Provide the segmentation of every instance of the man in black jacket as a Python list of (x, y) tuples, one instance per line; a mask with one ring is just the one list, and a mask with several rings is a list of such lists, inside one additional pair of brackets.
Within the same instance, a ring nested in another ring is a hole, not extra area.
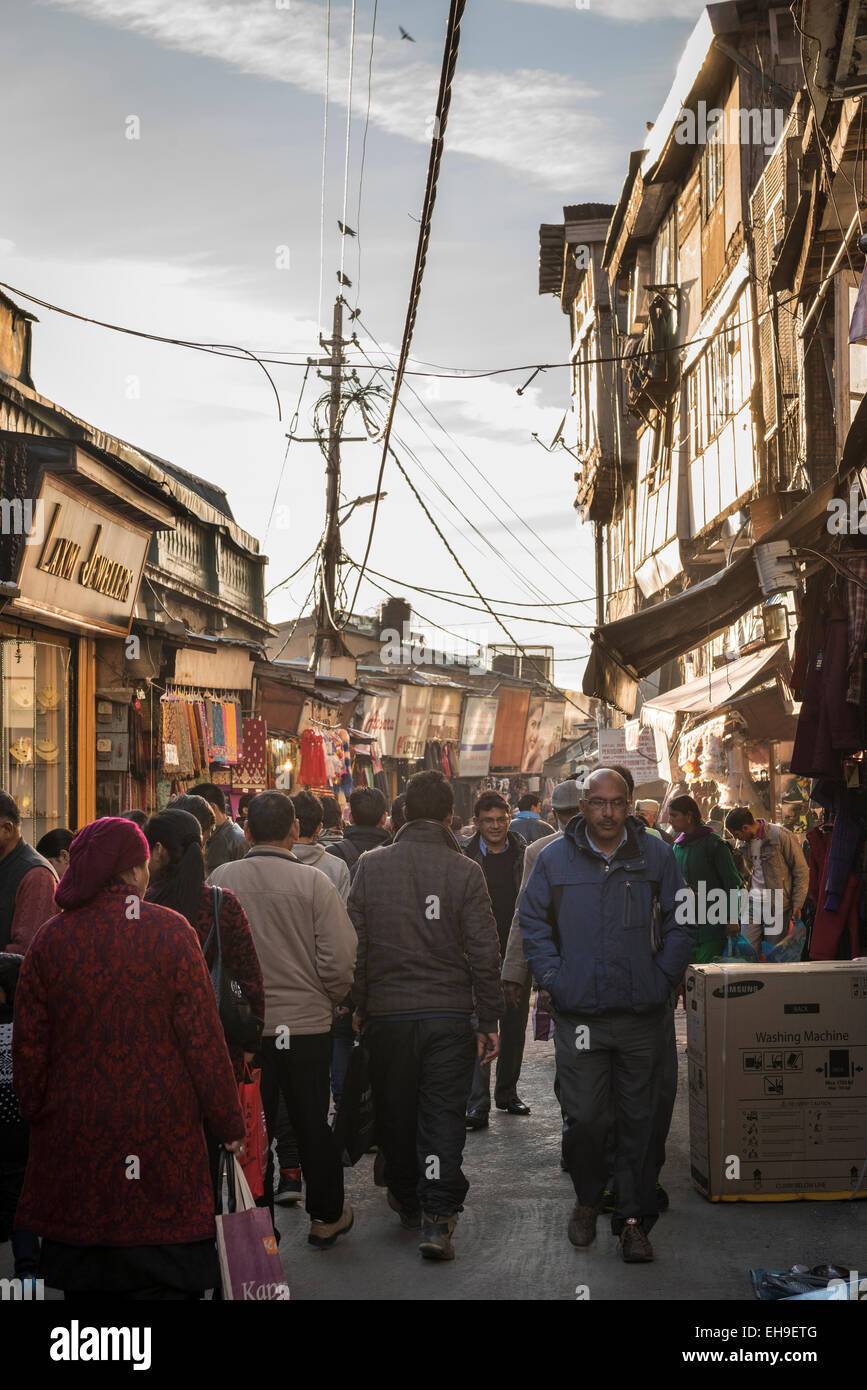
[[(505, 955), (516, 903), (521, 888), (526, 841), (509, 828), (509, 806), (504, 797), (495, 791), (486, 791), (477, 798), (474, 808), (475, 834), (464, 847), (464, 853), (480, 865), (485, 877), (497, 926), (501, 957)], [(517, 1094), (528, 1017), (531, 982), (529, 976), (522, 987), (518, 1006), (507, 1005), (502, 1021), (494, 1097), (497, 1108), (514, 1115), (529, 1116), (530, 1109)], [(491, 1068), (478, 1062), (466, 1116), (467, 1129), (479, 1129), (488, 1127), (491, 1101)]]
[(347, 907), (358, 937), (357, 967), (352, 993), (369, 1060), (389, 1204), (408, 1230), (424, 1225), (420, 1251), (427, 1258), (449, 1260), (455, 1256), (451, 1236), (469, 1186), (461, 1166), (465, 1135), (465, 1114), (477, 1055), (487, 1065), (498, 1054), (497, 1023), (503, 1009), (497, 929), (483, 875), (463, 854), (450, 828), (454, 796), (448, 780), (436, 770), (412, 776), (406, 791), (406, 822), (390, 845), (371, 850), (360, 858)]
[(356, 860), (350, 864), (350, 872), (354, 879), (358, 858), (367, 851), (391, 843), (392, 836), (387, 827), (388, 807), (384, 794), (376, 787), (361, 787), (352, 792), (349, 799), (351, 824), (345, 827), (344, 840), (356, 853)]

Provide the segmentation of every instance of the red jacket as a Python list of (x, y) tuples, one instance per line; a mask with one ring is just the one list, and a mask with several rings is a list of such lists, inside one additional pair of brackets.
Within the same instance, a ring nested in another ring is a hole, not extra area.
[[(211, 982), (196, 934), (178, 913), (134, 898), (129, 885), (115, 881), (84, 906), (53, 917), (36, 936), (25, 958), (16, 992), (13, 1040), (13, 1084), (23, 1118), (31, 1125), (29, 1161), (16, 1218), (17, 1227), (69, 1244), (126, 1246), (193, 1242), (214, 1236), (214, 1207), (202, 1121), (203, 1115), (221, 1143), (240, 1139), (244, 1130), (235, 1077), (226, 1049)], [(138, 908), (139, 919), (126, 917), (132, 903)]]

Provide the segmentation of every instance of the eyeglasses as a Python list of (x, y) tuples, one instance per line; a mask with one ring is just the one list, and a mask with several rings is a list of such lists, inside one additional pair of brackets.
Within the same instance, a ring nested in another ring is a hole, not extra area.
[(587, 801), (588, 807), (595, 811), (601, 811), (608, 807), (616, 811), (622, 811), (628, 804), (626, 799), (622, 797), (615, 798), (610, 800), (597, 797), (593, 797)]
[(479, 817), (479, 824), (491, 827), (499, 827), (509, 825), (508, 816), (487, 817)]

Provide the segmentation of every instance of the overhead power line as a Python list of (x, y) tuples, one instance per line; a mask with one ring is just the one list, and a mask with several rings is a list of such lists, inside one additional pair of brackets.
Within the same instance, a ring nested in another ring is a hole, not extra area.
[(394, 377), (391, 400), (382, 443), (382, 453), (367, 543), (350, 611), (354, 606), (372, 545), (378, 513), (379, 497), (390, 445), (390, 438), (400, 389), (413, 336), (430, 238), (431, 225), (443, 152), (445, 133), (451, 101), (453, 79), (460, 45), (460, 25), (467, 0), (451, 0), (430, 151), (424, 200), (421, 215), (415, 261), (400, 352)]

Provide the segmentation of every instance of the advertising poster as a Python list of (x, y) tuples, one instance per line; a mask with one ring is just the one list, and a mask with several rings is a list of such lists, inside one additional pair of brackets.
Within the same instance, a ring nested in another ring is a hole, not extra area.
[(392, 695), (369, 694), (365, 697), (364, 715), (361, 731), (376, 738), (380, 757), (394, 757), (398, 716), (400, 703), (400, 696), (396, 694)]
[(490, 697), (467, 697), (464, 714), (459, 755), (460, 776), (465, 777), (482, 777), (489, 772), (498, 705), (498, 699)]
[(394, 757), (416, 760), (423, 757), (429, 719), (432, 690), (427, 686), (402, 685), (400, 689), (400, 700), (396, 732)]
[(544, 762), (560, 749), (565, 706), (562, 701), (553, 701), (535, 697), (530, 700), (520, 771), (527, 774), (541, 775)]

